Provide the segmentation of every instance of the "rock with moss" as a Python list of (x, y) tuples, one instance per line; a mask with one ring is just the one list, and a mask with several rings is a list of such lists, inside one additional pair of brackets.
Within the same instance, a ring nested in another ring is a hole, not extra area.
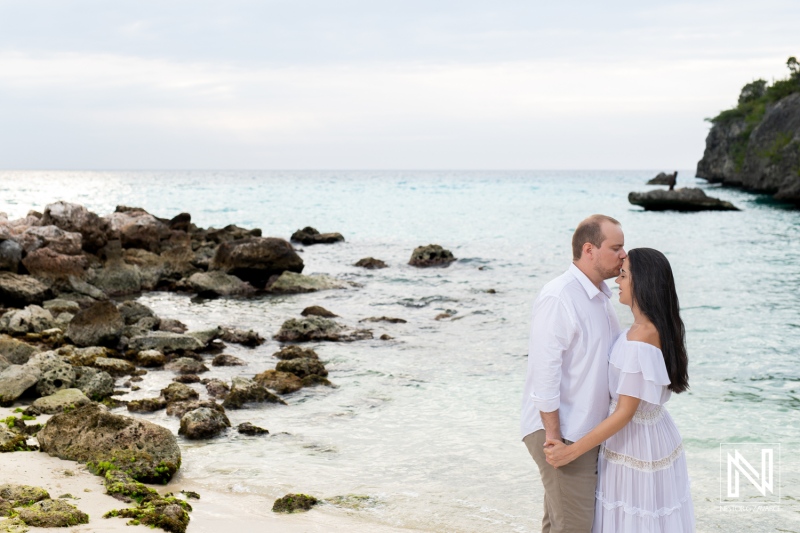
[(180, 357), (172, 361), (165, 365), (165, 369), (173, 371), (182, 374), (197, 374), (209, 371), (208, 367), (198, 360), (188, 357)]
[(27, 439), (27, 436), (13, 431), (3, 424), (0, 424), (0, 453), (3, 453), (19, 451), (25, 451), (29, 449), (26, 443)]
[(161, 390), (161, 395), (165, 398), (168, 403), (186, 401), (199, 399), (199, 393), (187, 385), (180, 383), (173, 383)]
[(93, 403), (80, 389), (74, 388), (68, 388), (56, 392), (51, 395), (42, 397), (35, 400), (32, 405), (39, 413), (46, 414), (57, 414), (69, 409), (72, 409)]
[(134, 501), (138, 503), (148, 500), (159, 498), (159, 493), (155, 490), (135, 480), (125, 473), (119, 470), (112, 470), (105, 473), (105, 485), (107, 493), (117, 499), (129, 503)]
[(191, 411), (202, 408), (207, 408), (218, 412), (223, 415), (225, 414), (225, 409), (222, 405), (217, 403), (214, 400), (209, 399), (205, 400), (195, 400), (172, 402), (167, 405), (166, 415), (181, 418), (186, 414)]
[(283, 497), (276, 500), (272, 508), (272, 512), (285, 513), (306, 512), (319, 503), (318, 499), (312, 496), (304, 494), (288, 494)]
[(290, 319), (285, 321), (282, 325), (280, 331), (273, 337), (280, 342), (297, 342), (320, 341), (325, 340), (336, 341), (340, 340), (343, 330), (341, 326), (332, 320), (324, 317), (311, 316), (303, 319)]
[(146, 367), (159, 367), (165, 365), (166, 361), (165, 355), (161, 352), (157, 350), (142, 350), (137, 353), (136, 358), (136, 362), (139, 366)]
[(106, 372), (112, 376), (119, 377), (134, 374), (136, 370), (135, 366), (131, 363), (123, 359), (106, 357), (99, 357), (95, 359), (93, 367), (99, 370)]
[(203, 384), (204, 384), (209, 395), (214, 398), (224, 398), (228, 394), (230, 390), (230, 386), (222, 380), (215, 378), (210, 379), (201, 380)]
[(276, 371), (292, 373), (299, 378), (311, 375), (318, 375), (324, 377), (328, 375), (328, 372), (324, 365), (319, 359), (302, 357), (294, 359), (279, 361), (276, 367)]
[(126, 406), (129, 412), (138, 412), (142, 413), (153, 412), (167, 408), (167, 401), (161, 397), (157, 398), (146, 398), (138, 400), (131, 400)]
[[(6, 520), (0, 521), (0, 533), (26, 533), (30, 530), (25, 523), (17, 517), (14, 517)], [(2, 512), (0, 512), (0, 516), (2, 516)]]
[(227, 428), (232, 425), (226, 415), (216, 410), (206, 407), (202, 407), (188, 412), (181, 417), (180, 424), (179, 434), (190, 440), (207, 439), (212, 438), (222, 433)]
[(143, 524), (156, 528), (160, 528), (171, 533), (185, 533), (190, 520), (188, 512), (192, 510), (190, 505), (183, 500), (170, 496), (155, 498), (144, 501), (137, 507), (109, 511), (104, 516), (105, 518), (120, 517), (132, 519), (127, 523), (133, 525)]
[(103, 405), (91, 404), (52, 417), (37, 436), (42, 451), (59, 458), (87, 463), (95, 472), (102, 473), (115, 469), (122, 470), (138, 481), (154, 483), (167, 483), (181, 465), (181, 453), (175, 436), (167, 429), (147, 421), (110, 413)]
[(223, 408), (239, 409), (248, 403), (276, 403), (286, 405), (286, 403), (277, 396), (269, 391), (262, 385), (252, 380), (241, 377), (233, 377), (231, 390), (223, 402)]
[(26, 524), (33, 527), (44, 527), (48, 528), (57, 527), (67, 527), (81, 524), (85, 524), (89, 522), (89, 516), (74, 506), (62, 500), (58, 500), (47, 499), (38, 502), (28, 507), (19, 508), (19, 518)]
[(45, 489), (38, 487), (26, 485), (8, 484), (0, 484), (0, 498), (7, 501), (11, 502), (12, 506), (25, 505), (30, 505), (36, 502), (51, 498), (49, 494)]
[(295, 392), (303, 387), (303, 383), (302, 379), (292, 373), (273, 370), (267, 370), (253, 377), (255, 381), (268, 388), (275, 391), (279, 394), (286, 394)]
[(283, 360), (287, 360), (299, 358), (310, 358), (319, 359), (318, 355), (312, 348), (306, 348), (296, 345), (288, 345), (283, 347), (277, 352), (273, 353), (273, 357)]

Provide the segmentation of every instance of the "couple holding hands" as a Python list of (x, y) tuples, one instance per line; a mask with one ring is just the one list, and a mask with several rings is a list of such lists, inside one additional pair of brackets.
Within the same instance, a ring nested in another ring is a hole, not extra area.
[[(696, 530), (686, 460), (680, 435), (664, 405), (672, 394), (688, 389), (688, 364), (684, 331), (671, 267), (663, 253), (647, 248), (624, 250), (624, 237), (619, 221), (603, 215), (593, 215), (580, 223), (572, 238), (573, 263), (565, 273), (545, 285), (534, 302), (521, 425), (523, 440), (538, 467), (545, 490), (542, 533), (582, 532), (623, 533), (682, 533)], [(633, 311), (633, 326), (622, 332), (610, 299), (612, 294), (604, 280), (615, 277), (619, 287), (619, 300)]]

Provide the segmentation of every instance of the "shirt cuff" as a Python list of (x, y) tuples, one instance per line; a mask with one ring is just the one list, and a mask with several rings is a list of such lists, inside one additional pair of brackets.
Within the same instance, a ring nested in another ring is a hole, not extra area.
[(535, 407), (538, 411), (547, 413), (555, 411), (559, 409), (560, 405), (560, 394), (548, 399), (541, 398), (532, 393), (530, 395), (533, 401)]

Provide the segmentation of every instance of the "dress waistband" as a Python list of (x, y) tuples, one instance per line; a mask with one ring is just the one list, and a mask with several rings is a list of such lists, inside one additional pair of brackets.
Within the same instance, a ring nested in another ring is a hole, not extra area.
[[(639, 424), (652, 425), (658, 422), (664, 416), (664, 409), (662, 406), (658, 405), (651, 409), (645, 411), (640, 404), (632, 419), (633, 422)], [(609, 407), (609, 414), (613, 413), (616, 409), (617, 405), (617, 400), (612, 400)]]

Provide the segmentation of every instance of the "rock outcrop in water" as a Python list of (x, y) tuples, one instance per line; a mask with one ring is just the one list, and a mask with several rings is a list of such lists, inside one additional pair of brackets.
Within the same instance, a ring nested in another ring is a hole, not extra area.
[(774, 81), (770, 86), (763, 79), (746, 84), (742, 90), (737, 107), (723, 112), (711, 120), (712, 127), (707, 137), (705, 152), (697, 167), (696, 175), (713, 183), (721, 183), (757, 192), (773, 194), (776, 199), (800, 205), (800, 72), (797, 68), (797, 63), (788, 62), (792, 74), (786, 79)]
[(729, 202), (707, 196), (702, 189), (694, 188), (682, 188), (673, 190), (657, 190), (645, 192), (631, 192), (628, 197), (630, 204), (641, 206), (646, 210), (657, 211), (669, 210), (674, 211), (726, 211), (733, 210), (738, 211), (739, 209)]

